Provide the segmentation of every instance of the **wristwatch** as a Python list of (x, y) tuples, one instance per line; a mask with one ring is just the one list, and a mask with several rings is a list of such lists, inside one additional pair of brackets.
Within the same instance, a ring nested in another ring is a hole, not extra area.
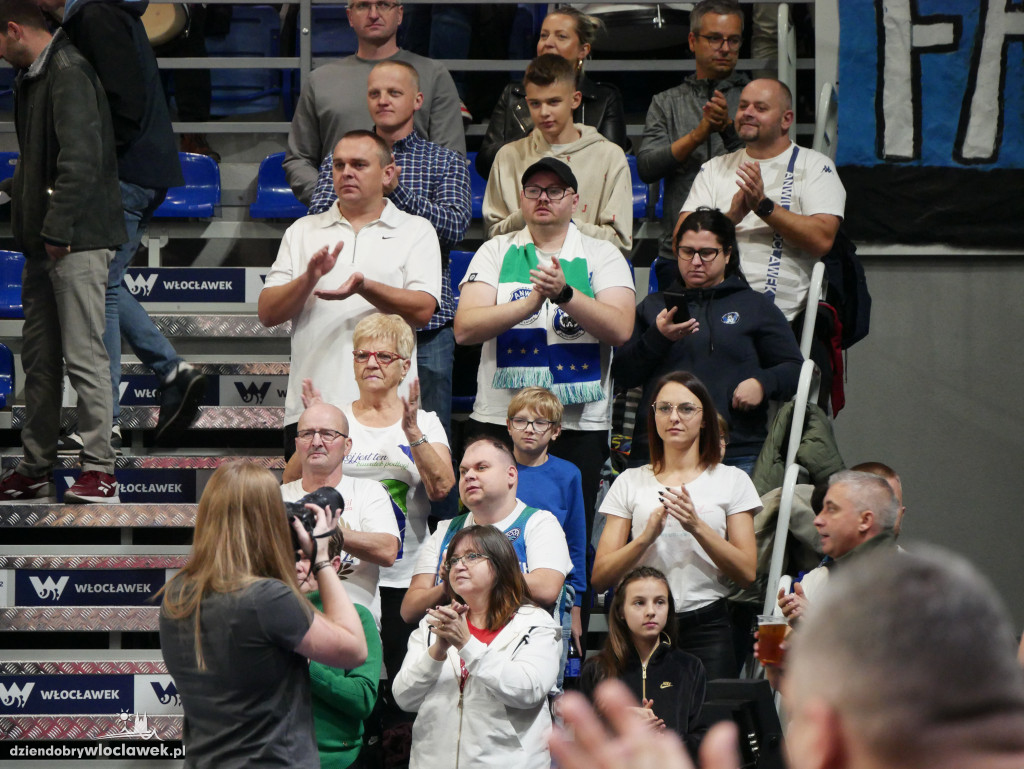
[(567, 283), (560, 292), (556, 295), (552, 301), (556, 304), (561, 304), (569, 302), (572, 298), (574, 294), (574, 290), (572, 286)]
[(755, 214), (762, 219), (769, 217), (773, 212), (776, 204), (769, 198), (765, 197), (758, 205), (755, 210)]

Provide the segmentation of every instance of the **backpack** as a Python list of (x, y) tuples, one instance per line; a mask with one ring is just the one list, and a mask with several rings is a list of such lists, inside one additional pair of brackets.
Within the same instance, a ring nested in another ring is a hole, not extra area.
[(871, 300), (863, 267), (856, 253), (856, 246), (840, 225), (832, 249), (822, 258), (826, 268), (827, 284), (825, 301), (835, 309), (840, 324), (841, 342), (842, 349), (847, 349), (868, 335), (870, 322)]

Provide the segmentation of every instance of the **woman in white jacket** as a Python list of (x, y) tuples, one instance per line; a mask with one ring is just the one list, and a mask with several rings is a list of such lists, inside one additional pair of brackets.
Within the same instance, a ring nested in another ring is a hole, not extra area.
[(550, 761), (546, 737), (551, 721), (546, 697), (556, 683), (560, 655), (561, 629), (550, 614), (532, 604), (516, 553), (504, 534), (492, 526), (470, 526), (458, 532), (449, 544), (444, 573), (452, 604), (431, 609), (411, 636), (406, 658), (393, 684), (393, 696), (401, 709), (418, 713), (413, 727), (410, 769), (467, 769), (481, 767), (548, 769)]

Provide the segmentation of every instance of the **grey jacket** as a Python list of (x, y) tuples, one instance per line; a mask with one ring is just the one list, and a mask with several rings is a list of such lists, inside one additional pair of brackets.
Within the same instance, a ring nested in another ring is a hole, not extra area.
[(15, 121), (21, 154), (11, 183), (13, 236), (27, 258), (46, 258), (44, 243), (70, 246), (72, 252), (115, 247), (126, 241), (113, 129), (105, 94), (92, 68), (60, 29), (30, 68), (18, 74), (15, 87)]
[(708, 142), (695, 149), (685, 162), (679, 163), (671, 154), (671, 143), (699, 125), (704, 104), (709, 100), (709, 93), (712, 88), (723, 92), (729, 107), (729, 114), (734, 116), (742, 89), (750, 80), (745, 74), (734, 72), (728, 79), (714, 82), (691, 75), (679, 85), (655, 95), (647, 114), (642, 143), (637, 155), (637, 169), (642, 180), (649, 184), (665, 178), (662, 222), (664, 231), (659, 247), (659, 255), (670, 257), (672, 229), (692, 184), (702, 164), (713, 157), (735, 151), (744, 145), (731, 128), (711, 136)]

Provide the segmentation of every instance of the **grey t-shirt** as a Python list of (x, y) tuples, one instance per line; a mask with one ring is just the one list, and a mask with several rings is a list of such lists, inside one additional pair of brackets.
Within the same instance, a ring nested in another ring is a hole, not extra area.
[[(298, 767), (318, 769), (320, 765), (314, 734), (307, 659), (293, 651), (312, 624), (313, 608), (278, 579), (261, 579), (234, 593), (214, 593), (203, 599), (200, 610), (200, 623), (206, 670), (197, 669), (194, 647), (194, 624), (192, 619), (172, 620), (161, 611), (159, 626), (163, 657), (181, 698), (184, 711), (185, 767), (209, 767), (219, 769), (268, 767)], [(181, 587), (172, 581), (166, 594), (173, 596)]]

